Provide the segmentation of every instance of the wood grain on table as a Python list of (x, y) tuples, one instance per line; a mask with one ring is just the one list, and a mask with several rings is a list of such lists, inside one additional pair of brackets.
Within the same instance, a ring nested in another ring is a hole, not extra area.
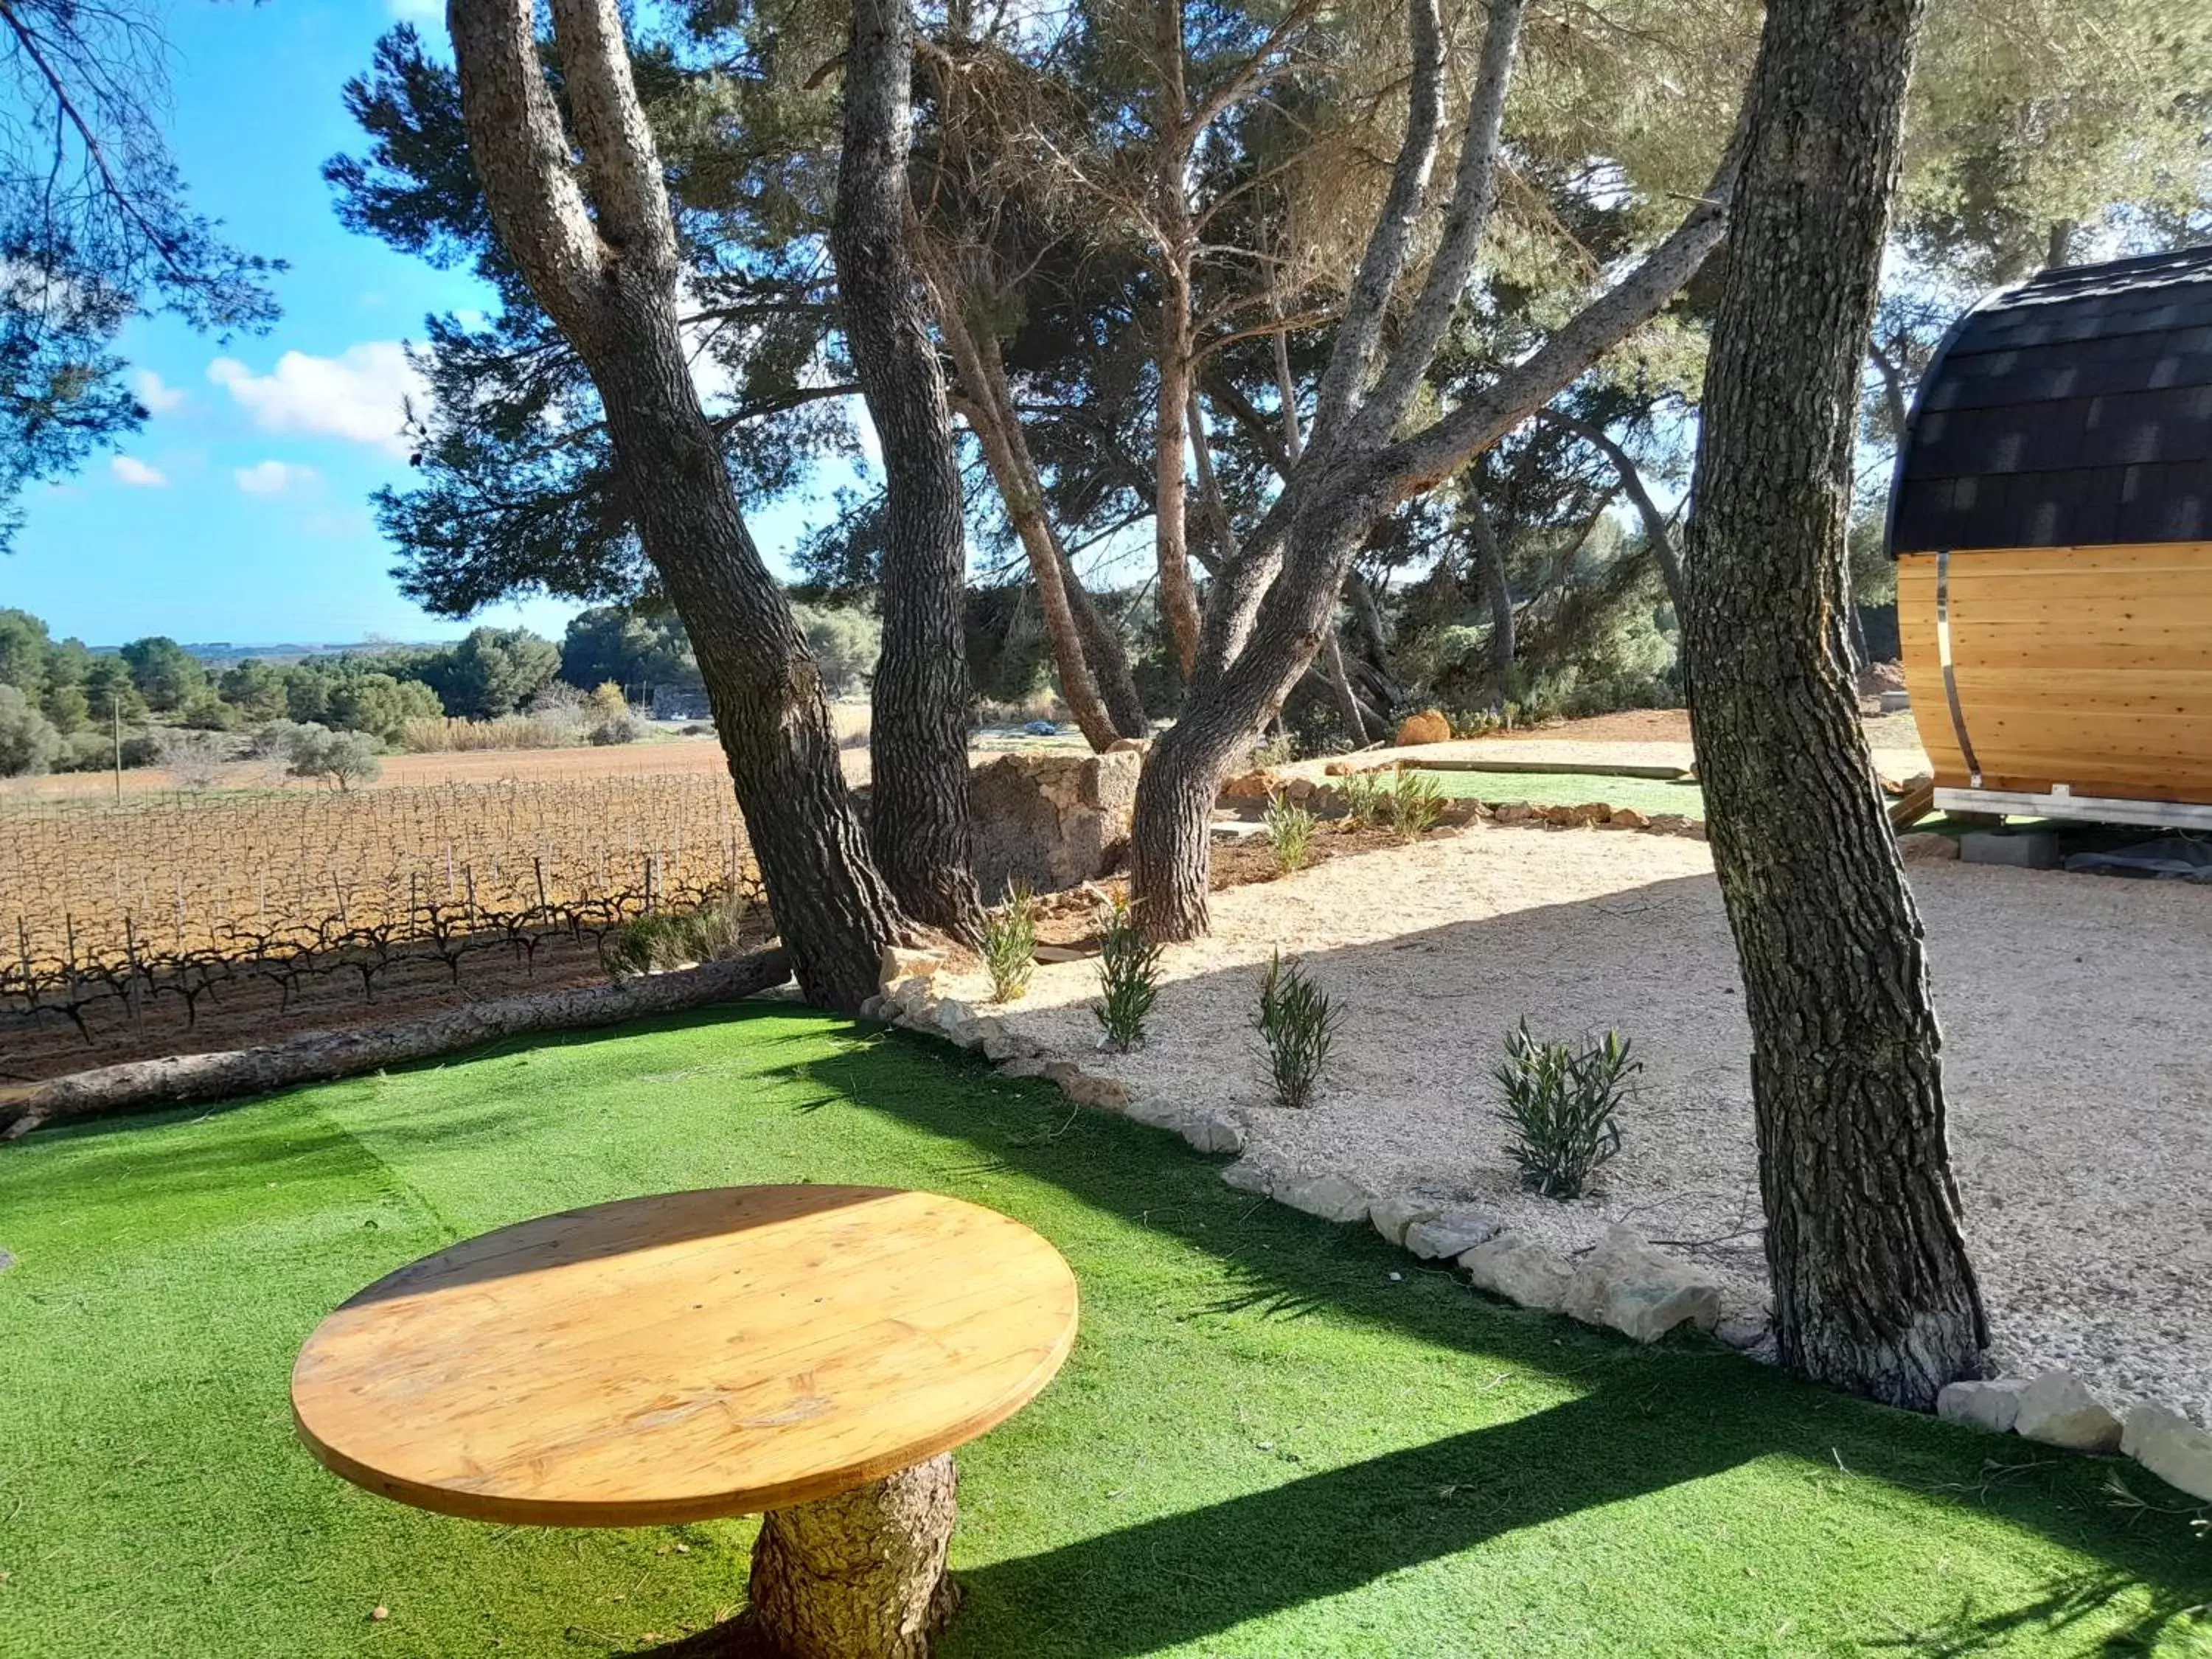
[(328, 1316), (301, 1351), (293, 1377), (294, 1413), (306, 1443), (331, 1470), (374, 1492), (419, 1507), (477, 1518), (557, 1525), (637, 1525), (746, 1513), (811, 1501), (914, 1465), (976, 1437), (1016, 1412), (1048, 1382), (1072, 1346), (1079, 1315), (1076, 1281), (1056, 1249), (1021, 1224), (960, 1200), (892, 1189), (811, 1185), (720, 1188), (631, 1199), (525, 1222), (452, 1247), (374, 1283)]

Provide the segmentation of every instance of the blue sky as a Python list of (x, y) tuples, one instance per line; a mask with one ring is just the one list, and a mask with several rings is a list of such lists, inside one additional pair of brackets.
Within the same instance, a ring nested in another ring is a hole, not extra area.
[[(433, 0), (175, 0), (167, 10), (173, 55), (173, 144), (200, 210), (222, 220), (238, 245), (291, 263), (275, 284), (284, 313), (270, 334), (218, 343), (165, 319), (135, 322), (122, 341), (153, 417), (117, 456), (99, 456), (73, 481), (27, 495), (27, 522), (11, 556), (0, 559), (0, 602), (43, 616), (57, 633), (107, 646), (148, 634), (241, 643), (448, 638), (472, 624), (429, 616), (400, 596), (388, 572), (395, 556), (376, 531), (367, 496), (407, 471), (397, 428), (408, 378), (399, 342), (421, 337), (425, 313), (482, 304), (483, 292), (464, 273), (438, 271), (342, 229), (318, 169), (329, 155), (359, 145), (341, 100), (343, 82), (368, 67), (374, 39), (402, 15), (442, 40), (442, 5)], [(573, 605), (537, 599), (487, 613), (479, 620), (528, 624), (556, 637)], [(801, 513), (763, 514), (755, 528), (772, 556), (794, 541)]]

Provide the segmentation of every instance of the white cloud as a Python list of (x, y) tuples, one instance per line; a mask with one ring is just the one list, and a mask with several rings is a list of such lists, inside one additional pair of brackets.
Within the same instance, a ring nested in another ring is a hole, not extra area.
[(388, 9), (392, 15), (399, 20), (418, 22), (435, 22), (442, 17), (444, 10), (443, 0), (389, 0)]
[(410, 453), (402, 429), (404, 400), (423, 394), (422, 381), (398, 342), (369, 342), (352, 346), (334, 358), (294, 351), (284, 352), (269, 374), (257, 375), (234, 358), (220, 357), (209, 365), (209, 380), (226, 388), (263, 431), (333, 436), (376, 447), (398, 458)]
[(140, 369), (132, 377), (133, 395), (150, 411), (157, 414), (173, 411), (187, 401), (187, 394), (180, 389), (169, 386), (158, 374), (149, 369)]
[(137, 488), (159, 488), (167, 486), (169, 482), (167, 476), (159, 470), (133, 457), (118, 454), (112, 459), (110, 467), (112, 477), (125, 485)]
[(271, 459), (235, 471), (233, 475), (239, 488), (248, 494), (264, 496), (274, 496), (304, 489), (319, 481), (319, 475), (311, 467), (287, 463)]

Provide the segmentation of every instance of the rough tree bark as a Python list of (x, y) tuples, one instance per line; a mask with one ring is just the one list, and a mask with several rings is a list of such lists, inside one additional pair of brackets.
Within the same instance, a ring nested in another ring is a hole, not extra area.
[(538, 58), (532, 0), (449, 0), (470, 153), (501, 241), (589, 371), (600, 396), (632, 520), (696, 649), (718, 731), (779, 929), (803, 991), (820, 1005), (852, 1011), (875, 992), (881, 950), (908, 925), (871, 860), (841, 775), (838, 748), (817, 665), (743, 520), (714, 434), (699, 403), (678, 319), (678, 251), (658, 155), (635, 93), (617, 0), (552, 0), (551, 11), (569, 119), (565, 126)]
[(767, 1514), (752, 1554), (748, 1608), (740, 1623), (738, 1651), (767, 1659), (925, 1659), (958, 1604), (959, 1589), (945, 1569), (955, 1518), (957, 1475), (952, 1456), (946, 1453), (909, 1469), (826, 1499)]
[(1438, 0), (1407, 0), (1413, 60), (1406, 136), (1322, 375), (1306, 447), (1267, 514), (1211, 585), (1195, 672), (1182, 715), (1156, 744), (1139, 782), (1132, 842), (1133, 893), (1147, 933), (1159, 939), (1188, 939), (1206, 930), (1209, 809), (1220, 783), (1320, 650), (1352, 557), (1364, 535), (1393, 507), (1441, 482), (1517, 425), (1670, 300), (1723, 237), (1735, 151), (1732, 144), (1705, 198), (1644, 260), (1518, 363), (1426, 427), (1398, 437), (1472, 273), (1495, 191), (1503, 114), (1526, 0), (1493, 0), (1461, 138), (1459, 161), (1440, 237), (1415, 301), (1378, 372), (1388, 305), (1412, 260), (1444, 118), (1443, 24)]
[(1948, 1164), (1939, 1047), (1920, 924), (1884, 814), (1848, 674), (1844, 548), (1850, 460), (1888, 206), (1899, 172), (1900, 122), (1923, 0), (1769, 0), (1727, 278), (1714, 328), (1687, 537), (1686, 635), (1692, 719), (1716, 865), (1743, 970), (1776, 1332), (1783, 1363), (1796, 1373), (1899, 1406), (1929, 1410), (1945, 1382), (1982, 1374), (1987, 1330)]
[(873, 756), (868, 837), (877, 865), (907, 914), (971, 942), (978, 937), (982, 909), (970, 862), (967, 714), (969, 690), (961, 615), (966, 559), (960, 476), (945, 380), (929, 331), (927, 296), (908, 244), (911, 204), (908, 174), (913, 22), (908, 0), (854, 0), (845, 76), (843, 134), (832, 244), (848, 347), (884, 458), (888, 528), (881, 590), (884, 641), (872, 690)]

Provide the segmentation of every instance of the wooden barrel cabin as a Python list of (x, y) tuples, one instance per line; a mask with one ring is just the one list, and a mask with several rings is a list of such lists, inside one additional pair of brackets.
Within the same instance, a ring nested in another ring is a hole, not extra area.
[(2212, 829), (2212, 246), (2050, 271), (1981, 302), (1954, 325), (1924, 374), (1897, 461), (1887, 544), (1897, 565), (1901, 643), (1916, 723), (1934, 767), (1939, 808)]

